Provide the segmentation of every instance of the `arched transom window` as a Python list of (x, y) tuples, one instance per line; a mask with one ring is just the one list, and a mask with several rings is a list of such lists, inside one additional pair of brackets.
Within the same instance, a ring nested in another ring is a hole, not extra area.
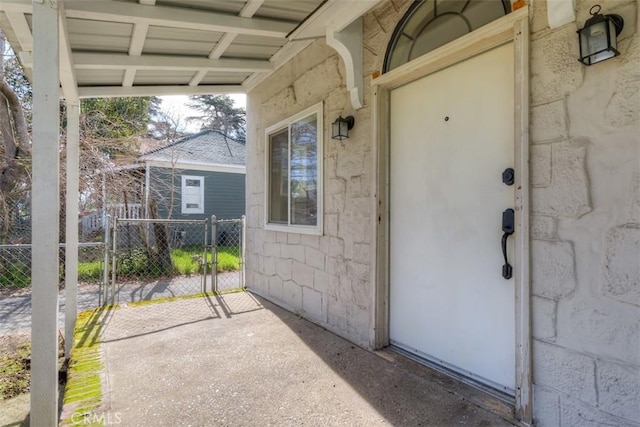
[(383, 72), (387, 72), (464, 35), (509, 13), (511, 9), (509, 0), (423, 0), (414, 2), (396, 28), (386, 54)]

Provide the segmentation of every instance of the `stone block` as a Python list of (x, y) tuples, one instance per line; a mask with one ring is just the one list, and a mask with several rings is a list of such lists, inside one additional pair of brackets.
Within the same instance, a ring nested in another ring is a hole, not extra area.
[(263, 233), (263, 239), (264, 243), (275, 243), (276, 241), (277, 232), (271, 231), (266, 231), (266, 229)]
[(327, 323), (337, 329), (343, 331), (347, 329), (347, 303), (329, 294), (327, 297)]
[(288, 259), (276, 258), (276, 271), (277, 275), (284, 280), (290, 280), (292, 272), (292, 260)]
[(531, 75), (530, 84), (532, 105), (538, 105), (562, 99), (573, 92), (583, 84), (584, 65), (577, 61), (579, 51), (576, 34), (577, 28), (576, 24), (568, 24), (538, 38), (534, 38), (531, 43)]
[(328, 240), (328, 255), (334, 257), (338, 257), (344, 254), (345, 248), (345, 243), (343, 239), (336, 237), (329, 237)]
[(369, 184), (366, 179), (364, 175), (352, 177), (349, 181), (349, 196), (353, 198), (360, 198), (358, 197), (368, 198), (370, 194), (369, 188)]
[(534, 403), (533, 405), (535, 425), (539, 427), (556, 427), (560, 425), (560, 399), (557, 393), (540, 386), (536, 384), (534, 387)]
[(367, 280), (352, 280), (351, 283), (351, 290), (350, 288), (351, 295), (350, 299), (355, 305), (368, 308), (371, 302), (371, 295), (372, 295), (370, 282)]
[[(408, 6), (406, 1), (390, 1), (386, 2), (383, 2), (376, 8), (372, 12), (379, 24), (381, 29), (384, 33), (389, 34), (393, 31), (402, 15)], [(381, 46), (382, 50), (387, 46)]]
[(347, 261), (347, 273), (349, 277), (353, 279), (367, 281), (371, 279), (371, 270), (369, 264), (362, 264), (350, 261)]
[(321, 270), (313, 270), (313, 288), (319, 292), (326, 293), (328, 287), (329, 275), (325, 272)]
[(272, 257), (263, 257), (263, 268), (264, 274), (268, 276), (275, 275), (276, 273), (276, 259), (278, 258)]
[(322, 294), (310, 288), (302, 288), (302, 308), (306, 317), (307, 316), (312, 320), (323, 322), (325, 321), (323, 306), (323, 298)]
[(275, 275), (268, 278), (268, 289), (269, 295), (279, 301), (283, 301), (283, 281), (279, 276)]
[(370, 264), (371, 258), (370, 249), (370, 245), (365, 243), (355, 243), (353, 247), (353, 261), (358, 263), (365, 264)]
[(626, 205), (626, 223), (640, 224), (640, 173), (635, 173), (632, 179)]
[(264, 256), (280, 257), (281, 255), (281, 245), (278, 243), (271, 243), (265, 242), (263, 252)]
[(596, 405), (595, 370), (595, 361), (591, 358), (584, 355), (562, 347), (534, 340), (533, 347), (534, 384), (554, 389), (570, 395), (591, 405)]
[(572, 293), (576, 285), (575, 265), (573, 245), (570, 242), (558, 241), (531, 240), (532, 277), (533, 294), (550, 299), (559, 299)]
[(289, 305), (292, 310), (302, 310), (302, 288), (294, 282), (289, 280), (283, 282), (282, 287), (282, 301)]
[(329, 236), (338, 236), (338, 226), (339, 214), (333, 214), (326, 214), (325, 217), (324, 227), (325, 229), (325, 234)]
[(602, 360), (597, 360), (597, 376), (599, 408), (605, 411), (627, 419), (640, 422), (640, 367), (615, 363)]
[(349, 305), (347, 312), (347, 331), (349, 335), (349, 339), (359, 345), (366, 346), (369, 340), (368, 338), (369, 328), (371, 318), (370, 314), (366, 308), (358, 305)]
[(295, 245), (300, 244), (300, 234), (294, 233), (286, 233), (288, 234), (286, 243), (290, 245)]
[[(304, 108), (323, 100), (327, 93), (343, 84), (341, 71), (343, 67), (337, 55), (337, 54), (328, 58), (302, 75), (293, 84), (295, 99), (298, 106)], [(282, 108), (276, 104), (275, 109)], [(283, 102), (287, 102), (286, 98)]]
[(362, 217), (363, 221), (368, 221), (371, 215), (371, 211), (372, 203), (370, 198), (366, 197), (361, 197), (359, 198), (351, 198), (350, 203), (351, 211), (356, 215)]
[(531, 3), (530, 8), (530, 30), (532, 34), (549, 28), (547, 13), (547, 8), (546, 1), (537, 1)]
[[(619, 59), (621, 63), (620, 66), (616, 67), (615, 88), (611, 98), (606, 107), (604, 116), (606, 124), (613, 128), (636, 125), (640, 122), (640, 73), (638, 65), (640, 62), (640, 39), (636, 36), (632, 37), (627, 51)], [(611, 13), (621, 13), (619, 12), (608, 12)]]
[(347, 272), (345, 260), (341, 257), (329, 257), (329, 255), (326, 259), (326, 271), (329, 275), (342, 276), (346, 275)]
[(301, 244), (315, 249), (319, 249), (320, 247), (319, 236), (311, 235), (301, 235)]
[(589, 184), (585, 163), (587, 144), (585, 140), (574, 140), (552, 144), (552, 183), (548, 187), (532, 189), (532, 205), (533, 213), (537, 214), (578, 218), (591, 211)]
[(320, 251), (311, 247), (305, 247), (305, 263), (310, 266), (317, 269), (324, 270), (325, 266), (325, 254)]
[(330, 195), (335, 194), (346, 194), (346, 181), (341, 178), (332, 178), (327, 181), (326, 188), (326, 193)]
[(292, 259), (296, 260), (300, 262), (305, 262), (304, 250), (304, 246), (299, 244), (291, 244), (285, 245), (284, 243), (281, 247), (281, 257), (284, 258)]
[(276, 232), (276, 242), (286, 244), (288, 241), (288, 234), (290, 233), (280, 232)]
[(292, 269), (292, 278), (297, 284), (301, 286), (312, 287), (314, 283), (314, 269), (302, 263), (293, 260)]
[(534, 296), (532, 299), (533, 312), (532, 313), (532, 330), (534, 338), (552, 341), (555, 341), (556, 335), (556, 326), (557, 316), (556, 312), (557, 306), (557, 302), (554, 300)]
[(534, 239), (552, 240), (557, 238), (557, 222), (555, 218), (548, 216), (537, 215), (533, 215), (531, 218), (530, 228), (531, 236)]
[(354, 151), (347, 151), (338, 156), (336, 170), (336, 175), (341, 178), (348, 180), (352, 177), (361, 175), (364, 170), (364, 158), (362, 154), (362, 150), (358, 151), (350, 147), (355, 147), (350, 145), (349, 147)]
[(328, 213), (340, 213), (344, 212), (345, 208), (346, 200), (346, 195), (342, 194), (337, 194), (329, 196), (325, 199), (326, 211)]
[(541, 145), (533, 145), (530, 149), (530, 171), (531, 187), (546, 187), (550, 185), (552, 177), (551, 174), (552, 167), (551, 144), (543, 144)]
[[(622, 304), (617, 301), (606, 298), (598, 298), (588, 288), (588, 292), (582, 292), (558, 305), (557, 315), (558, 341), (571, 348), (591, 354), (596, 354), (600, 357), (617, 360), (621, 362), (640, 365), (640, 311), (635, 306)], [(597, 275), (590, 280), (597, 279)]]
[(640, 225), (615, 227), (605, 235), (605, 255), (603, 271), (602, 294), (623, 303), (629, 304), (640, 307)]
[(605, 426), (626, 427), (637, 427), (638, 423), (627, 423), (622, 419), (595, 408), (569, 396), (561, 396), (561, 425), (574, 427), (601, 427)]
[(531, 109), (531, 121), (530, 132), (531, 142), (535, 144), (537, 143), (563, 140), (568, 137), (568, 120), (566, 106), (563, 100), (537, 106)]

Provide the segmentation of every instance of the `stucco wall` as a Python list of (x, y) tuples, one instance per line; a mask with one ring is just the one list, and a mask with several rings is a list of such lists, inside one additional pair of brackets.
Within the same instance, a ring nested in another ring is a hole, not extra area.
[[(601, 1), (604, 13), (618, 13), (625, 18), (625, 28), (619, 39), (620, 57), (587, 68), (578, 62), (577, 28), (587, 19), (592, 2), (577, 0), (577, 21), (554, 30), (548, 28), (545, 1), (537, 0), (530, 5), (531, 39), (531, 230), (533, 359), (535, 391), (534, 415), (539, 425), (640, 425), (640, 137), (640, 41), (636, 32), (637, 5), (635, 1)], [(344, 65), (335, 52), (318, 40), (248, 94), (247, 190), (248, 220), (247, 282), (250, 288), (366, 347), (369, 341), (372, 300), (372, 192), (370, 75), (380, 68), (389, 37), (408, 5), (406, 0), (386, 2), (364, 17), (365, 108), (355, 112), (350, 107), (344, 85)], [(322, 237), (264, 231), (264, 128), (324, 99), (324, 132), (338, 115), (354, 114), (357, 123), (348, 140), (341, 142), (324, 137), (325, 229)]]

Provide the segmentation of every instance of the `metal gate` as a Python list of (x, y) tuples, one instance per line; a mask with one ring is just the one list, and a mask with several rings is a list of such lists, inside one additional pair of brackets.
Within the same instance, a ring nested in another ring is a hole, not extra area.
[(150, 219), (131, 219), (115, 218), (112, 230), (110, 246), (110, 285), (105, 287), (104, 300), (106, 304), (119, 304), (198, 294), (204, 292), (244, 288), (244, 218), (235, 220), (217, 220), (214, 215), (211, 219), (197, 220)]

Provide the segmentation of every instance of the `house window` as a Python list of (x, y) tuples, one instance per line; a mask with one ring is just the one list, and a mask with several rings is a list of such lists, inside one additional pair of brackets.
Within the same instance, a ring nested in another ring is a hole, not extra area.
[(182, 214), (199, 214), (204, 213), (204, 177), (200, 176), (190, 176), (184, 175), (180, 178), (182, 179), (181, 192), (181, 210)]
[(509, 0), (421, 0), (413, 3), (394, 31), (392, 38), (387, 51), (383, 68), (383, 72), (387, 72), (452, 41), (511, 12), (511, 5)]
[(322, 112), (322, 102), (268, 128), (266, 132), (266, 169), (267, 173), (266, 186), (266, 229), (312, 234), (322, 234)]

